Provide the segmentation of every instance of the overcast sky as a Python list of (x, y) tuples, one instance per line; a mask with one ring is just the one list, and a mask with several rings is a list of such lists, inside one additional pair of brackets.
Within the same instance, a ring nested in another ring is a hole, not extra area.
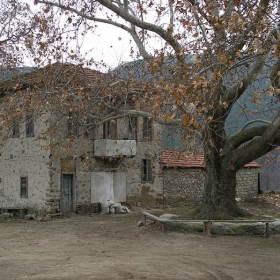
[(132, 45), (130, 36), (125, 31), (113, 26), (111, 26), (104, 24), (99, 24), (99, 27), (97, 33), (92, 35), (88, 34), (84, 40), (82, 50), (88, 51), (86, 50), (92, 49), (91, 53), (94, 57), (95, 60), (99, 61), (103, 61), (111, 67), (113, 68), (117, 66), (122, 62), (131, 61), (132, 59), (130, 55), (130, 49)]

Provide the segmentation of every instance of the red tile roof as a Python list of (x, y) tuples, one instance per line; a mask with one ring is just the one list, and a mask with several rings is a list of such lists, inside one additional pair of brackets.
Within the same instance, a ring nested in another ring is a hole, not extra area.
[[(199, 153), (195, 154), (196, 153), (178, 151), (170, 150), (162, 150), (162, 163), (164, 167), (171, 167), (192, 168), (205, 168), (204, 154), (203, 153)], [(255, 162), (251, 162), (251, 163), (245, 165), (244, 167), (245, 167), (257, 168), (261, 166), (259, 164)]]
[(260, 168), (261, 167), (257, 162), (253, 161), (254, 162), (251, 162), (245, 165), (244, 167), (250, 167), (253, 168), (251, 167), (256, 168)]
[(190, 152), (185, 152), (170, 150), (162, 150), (162, 162), (163, 166), (168, 167), (183, 167), (188, 168), (192, 167), (203, 168), (205, 167), (204, 157), (203, 153), (198, 154), (194, 154)]

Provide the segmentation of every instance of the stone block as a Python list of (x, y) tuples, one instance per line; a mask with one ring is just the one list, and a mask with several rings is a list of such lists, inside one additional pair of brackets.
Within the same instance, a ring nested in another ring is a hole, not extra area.
[(44, 217), (45, 221), (51, 221), (52, 220), (52, 216), (51, 215), (47, 215)]
[(139, 221), (137, 225), (139, 227), (145, 226), (144, 225), (143, 221)]
[(24, 216), (24, 220), (33, 220), (33, 216), (30, 214)]
[(53, 206), (54, 204), (54, 202), (45, 202), (45, 205), (48, 206)]
[(13, 217), (13, 213), (7, 212), (4, 213), (0, 215), (2, 219), (10, 218)]
[(38, 217), (37, 220), (37, 222), (46, 222), (45, 217)]

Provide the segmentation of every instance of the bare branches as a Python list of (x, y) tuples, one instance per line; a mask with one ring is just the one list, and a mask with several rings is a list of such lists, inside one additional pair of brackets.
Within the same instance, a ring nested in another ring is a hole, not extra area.
[(167, 125), (182, 126), (182, 122), (181, 119), (169, 119), (169, 120), (164, 118), (158, 117), (151, 113), (143, 111), (137, 110), (120, 110), (119, 112), (115, 113), (114, 113), (110, 116), (98, 122), (99, 125), (109, 121), (121, 118), (128, 116), (134, 116), (151, 118), (155, 120), (158, 123), (162, 125)]
[(170, 17), (169, 22), (171, 31), (172, 33), (174, 22), (174, 15), (173, 4), (172, 6), (173, 2), (170, 0), (168, 0), (169, 5), (169, 9)]
[(261, 20), (265, 15), (267, 11), (269, 4), (272, 1), (268, 0), (261, 0), (259, 4), (257, 10), (254, 20), (245, 25), (243, 25), (247, 27), (243, 30), (242, 31), (242, 39), (237, 41), (233, 46), (230, 51), (229, 54), (230, 57), (236, 57), (236, 55), (247, 43), (247, 38), (246, 40), (247, 34), (253, 34), (256, 29), (256, 25), (255, 23)]
[(132, 24), (140, 28), (148, 30), (153, 32), (157, 34), (168, 43), (169, 43), (176, 53), (176, 55), (179, 61), (183, 61), (185, 59), (182, 57), (181, 50), (182, 52), (182, 47), (178, 41), (170, 34), (171, 33), (164, 30), (164, 29), (157, 25), (140, 20), (137, 18), (128, 14), (122, 9), (112, 4), (112, 2), (108, 0), (97, 0), (101, 5), (107, 8)]
[(256, 78), (263, 69), (264, 64), (265, 66), (265, 62), (268, 57), (268, 55), (273, 47), (277, 41), (275, 41), (274, 36), (275, 30), (272, 30), (264, 44), (266, 47), (266, 51), (263, 55), (257, 54), (250, 65), (250, 66), (247, 72), (237, 85), (234, 87), (229, 91), (228, 91), (224, 97), (224, 101), (229, 102), (229, 104), (231, 104), (237, 100), (244, 92), (248, 87)]
[(0, 29), (0, 58), (1, 64), (6, 66), (15, 65), (22, 62), (23, 57), (18, 50), (26, 50), (25, 40), (27, 36), (32, 35), (35, 28), (38, 24), (34, 19), (32, 15), (31, 11), (28, 5), (23, 3), (18, 3), (18, 1), (10, 0), (2, 1), (0, 5), (0, 20), (1, 24)]
[[(130, 34), (137, 46), (142, 57), (146, 59), (151, 58), (151, 56), (146, 50), (143, 43), (143, 40), (141, 40), (132, 25), (131, 29), (123, 23), (119, 23), (115, 21), (108, 19), (97, 17), (93, 14), (87, 14), (83, 11), (72, 7), (64, 5), (59, 2), (54, 2), (42, 0), (38, 0), (37, 3), (45, 4), (54, 6), (66, 11), (72, 12), (82, 18), (90, 21), (103, 23), (117, 27), (126, 31)], [(123, 9), (128, 9), (128, 1), (126, 1)], [(124, 12), (128, 14), (128, 11)]]

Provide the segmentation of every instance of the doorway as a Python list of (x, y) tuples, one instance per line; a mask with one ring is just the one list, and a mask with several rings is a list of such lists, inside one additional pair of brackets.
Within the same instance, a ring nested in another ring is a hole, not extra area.
[(126, 172), (91, 172), (91, 203), (103, 202), (107, 200), (111, 200), (115, 202), (126, 202), (126, 189), (127, 185), (126, 183), (127, 179)]
[(73, 176), (74, 178), (73, 174), (62, 174), (62, 204), (61, 211), (64, 213), (73, 211)]

